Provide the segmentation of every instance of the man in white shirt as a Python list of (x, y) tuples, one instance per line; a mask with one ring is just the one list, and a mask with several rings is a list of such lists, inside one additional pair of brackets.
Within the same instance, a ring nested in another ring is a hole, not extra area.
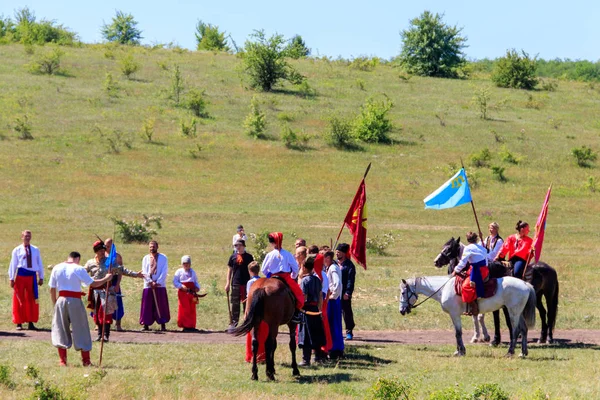
[(13, 299), (12, 303), (13, 315), (13, 321), (16, 325), (16, 330), (22, 330), (22, 323), (28, 323), (28, 329), (32, 330), (36, 330), (34, 323), (38, 322), (39, 315), (38, 292), (38, 285), (42, 286), (44, 277), (44, 270), (39, 249), (35, 246), (31, 245), (32, 234), (30, 230), (24, 230), (21, 235), (23, 243), (15, 248), (12, 252), (11, 260), (9, 265), (8, 274), (11, 288), (13, 288)]
[(58, 348), (61, 366), (67, 366), (67, 351), (73, 344), (76, 351), (81, 351), (83, 366), (91, 366), (90, 353), (92, 346), (92, 342), (85, 308), (80, 297), (85, 294), (81, 290), (82, 284), (92, 287), (100, 287), (111, 279), (112, 275), (108, 274), (102, 279), (94, 280), (80, 264), (80, 256), (79, 252), (71, 252), (67, 261), (53, 267), (49, 282), (50, 293), (54, 308), (51, 336), (53, 345)]
[(245, 243), (248, 240), (244, 230), (244, 228), (242, 225), (238, 225), (237, 229), (237, 233), (232, 237), (232, 245), (235, 250), (235, 245), (238, 240), (244, 240)]
[(166, 286), (166, 280), (168, 272), (168, 259), (164, 254), (158, 253), (158, 243), (154, 240), (149, 243), (149, 254), (144, 257), (142, 261), (142, 272), (144, 276), (144, 291), (143, 289), (140, 317), (140, 324), (143, 325), (142, 331), (149, 331), (149, 326), (155, 322), (161, 325), (161, 331), (166, 331), (166, 323), (170, 321), (170, 315), (167, 291)]

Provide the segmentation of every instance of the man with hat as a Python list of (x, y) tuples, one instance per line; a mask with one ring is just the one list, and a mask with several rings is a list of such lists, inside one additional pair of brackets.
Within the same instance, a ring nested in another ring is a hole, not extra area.
[(185, 254), (181, 259), (181, 267), (174, 273), (173, 284), (178, 290), (178, 310), (177, 323), (178, 327), (182, 328), (184, 332), (191, 332), (196, 331), (196, 323), (197, 319), (196, 306), (199, 297), (195, 294), (201, 289), (195, 272), (191, 267), (191, 257)]
[[(104, 341), (108, 342), (110, 337), (111, 325), (113, 321), (113, 314), (118, 308), (115, 289), (116, 280), (109, 285), (108, 296), (105, 287), (93, 289), (90, 287), (88, 298), (88, 309), (92, 310), (94, 322), (97, 327), (98, 336), (95, 340), (99, 342), (102, 338), (103, 327), (104, 329)], [(107, 266), (106, 246), (103, 241), (99, 240), (93, 243), (93, 249), (95, 257), (87, 261), (84, 268), (93, 279), (98, 280), (103, 279), (109, 272), (114, 276), (121, 275), (125, 275), (133, 277), (144, 277), (140, 272), (133, 272), (118, 264), (118, 258), (113, 261), (112, 265)]]
[(341, 269), (342, 279), (342, 302), (341, 300), (343, 318), (346, 330), (346, 340), (353, 340), (353, 330), (355, 326), (352, 307), (352, 295), (354, 290), (356, 271), (355, 266), (348, 256), (350, 246), (346, 243), (339, 243), (336, 249), (336, 256)]
[(246, 306), (245, 301), (247, 296), (246, 289), (247, 282), (250, 280), (248, 265), (254, 261), (253, 255), (246, 252), (246, 243), (244, 239), (239, 239), (234, 243), (235, 251), (230, 257), (228, 262), (227, 279), (225, 287), (225, 291), (230, 298), (230, 325), (228, 329), (232, 329), (236, 327), (239, 321), (240, 313), (240, 305), (243, 301), (243, 308), (245, 312)]
[(111, 274), (107, 274), (101, 279), (94, 280), (90, 277), (85, 269), (79, 265), (80, 257), (79, 252), (71, 252), (67, 261), (53, 267), (49, 282), (50, 293), (54, 308), (51, 336), (53, 345), (58, 348), (61, 366), (67, 366), (67, 350), (73, 345), (77, 351), (81, 351), (82, 362), (85, 367), (91, 365), (90, 354), (92, 347), (92, 342), (85, 309), (81, 297), (85, 294), (81, 292), (81, 284), (88, 285), (92, 288), (100, 288), (113, 278)]
[(13, 316), (12, 318), (17, 330), (22, 330), (22, 323), (28, 323), (28, 329), (33, 330), (37, 330), (33, 323), (37, 323), (39, 316), (38, 291), (38, 286), (43, 285), (44, 271), (39, 249), (37, 247), (30, 244), (32, 235), (30, 230), (24, 230), (21, 235), (22, 244), (13, 249), (8, 271), (10, 286), (13, 290), (12, 311)]
[(153, 240), (149, 242), (149, 253), (142, 259), (142, 270), (144, 277), (144, 286), (140, 314), (140, 325), (143, 325), (142, 331), (149, 331), (149, 326), (155, 322), (161, 325), (161, 331), (166, 331), (166, 323), (170, 321), (170, 315), (167, 291), (166, 288), (166, 280), (168, 272), (168, 260), (166, 256), (158, 252), (158, 245), (157, 241)]

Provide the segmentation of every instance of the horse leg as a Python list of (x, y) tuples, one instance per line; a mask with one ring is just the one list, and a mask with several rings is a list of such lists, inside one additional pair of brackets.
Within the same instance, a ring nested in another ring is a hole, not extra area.
[(460, 310), (456, 312), (456, 315), (451, 315), (455, 330), (455, 334), (457, 345), (457, 351), (453, 354), (456, 356), (464, 356), (466, 353), (466, 349), (465, 349), (462, 337), (462, 323), (461, 319)]
[(513, 340), (513, 326), (515, 326), (515, 325), (511, 320), (510, 314), (509, 311), (505, 305), (503, 308), (503, 310), (504, 314), (511, 341)]
[(274, 358), (273, 339), (270, 333), (265, 343), (266, 366), (266, 375), (269, 380), (274, 380)]
[(483, 336), (483, 341), (486, 342), (490, 342), (490, 336), (488, 332), (487, 328), (485, 324), (485, 314), (479, 314), (478, 317), (478, 321), (481, 327), (481, 329)]
[(296, 358), (296, 338), (295, 334), (296, 330), (296, 324), (288, 324), (288, 326), (290, 334), (290, 339), (289, 346), (292, 358), (292, 364), (293, 376), (298, 376), (301, 374), (300, 373), (298, 369)]
[(495, 310), (497, 311), (493, 311), (494, 325), (494, 338), (492, 342), (491, 341), (490, 346), (497, 346), (501, 343), (500, 322), (500, 317), (499, 310)]
[(479, 341), (480, 335), (479, 324), (478, 319), (478, 315), (473, 315), (472, 318), (474, 326), (474, 334), (470, 341), (472, 343), (476, 343)]
[(521, 346), (521, 354), (518, 356), (522, 358), (528, 356), (527, 339), (528, 329), (525, 321), (523, 317), (521, 317), (519, 323), (521, 326), (522, 343)]
[(536, 307), (538, 310), (540, 315), (541, 323), (542, 327), (541, 328), (541, 332), (540, 337), (537, 342), (541, 344), (546, 343), (547, 339), (548, 328), (547, 321), (547, 317), (546, 319), (547, 314), (542, 301), (542, 295), (537, 296), (537, 302)]
[(252, 350), (253, 354), (252, 361), (252, 375), (251, 379), (254, 380), (258, 380), (258, 376), (257, 357), (259, 344), (258, 341), (258, 329), (259, 329), (256, 325), (253, 330), (252, 339)]
[(559, 292), (558, 291), (559, 287), (557, 281), (555, 290), (553, 290), (551, 296), (546, 296), (546, 302), (548, 309), (548, 322), (547, 320), (548, 328), (548, 343), (553, 344), (553, 330), (555, 325), (556, 319)]
[(516, 339), (521, 329), (520, 322), (520, 313), (517, 313), (513, 310), (508, 310), (509, 318), (507, 321), (514, 327), (511, 336), (509, 348), (506, 357), (511, 357), (514, 355), (514, 351), (516, 344)]

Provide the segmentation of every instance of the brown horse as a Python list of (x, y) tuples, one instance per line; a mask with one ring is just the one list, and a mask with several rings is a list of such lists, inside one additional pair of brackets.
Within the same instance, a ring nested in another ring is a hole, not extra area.
[(258, 350), (258, 331), (262, 320), (269, 326), (269, 334), (265, 342), (266, 370), (267, 377), (271, 380), (275, 380), (274, 354), (277, 347), (277, 338), (279, 325), (288, 324), (290, 339), (289, 346), (292, 356), (292, 368), (294, 377), (300, 375), (296, 360), (296, 323), (290, 322), (295, 312), (295, 299), (290, 289), (282, 280), (275, 278), (261, 278), (252, 284), (247, 300), (247, 312), (243, 323), (229, 332), (236, 336), (243, 336), (252, 330), (252, 350), (253, 354), (252, 365), (252, 380), (258, 380), (257, 354)]

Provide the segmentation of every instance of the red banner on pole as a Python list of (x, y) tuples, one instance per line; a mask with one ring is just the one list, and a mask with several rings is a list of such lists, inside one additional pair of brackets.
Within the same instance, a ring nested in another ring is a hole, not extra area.
[(363, 178), (360, 184), (357, 192), (346, 216), (344, 222), (352, 234), (353, 238), (350, 248), (350, 253), (355, 260), (365, 269), (367, 268), (366, 261), (367, 218), (366, 193), (365, 182)]
[(535, 262), (537, 263), (539, 260), (541, 255), (543, 242), (545, 233), (547, 213), (548, 211), (548, 205), (552, 188), (552, 184), (549, 188), (542, 207), (540, 214), (536, 223), (536, 230), (535, 235), (533, 241), (533, 247), (535, 250)]

